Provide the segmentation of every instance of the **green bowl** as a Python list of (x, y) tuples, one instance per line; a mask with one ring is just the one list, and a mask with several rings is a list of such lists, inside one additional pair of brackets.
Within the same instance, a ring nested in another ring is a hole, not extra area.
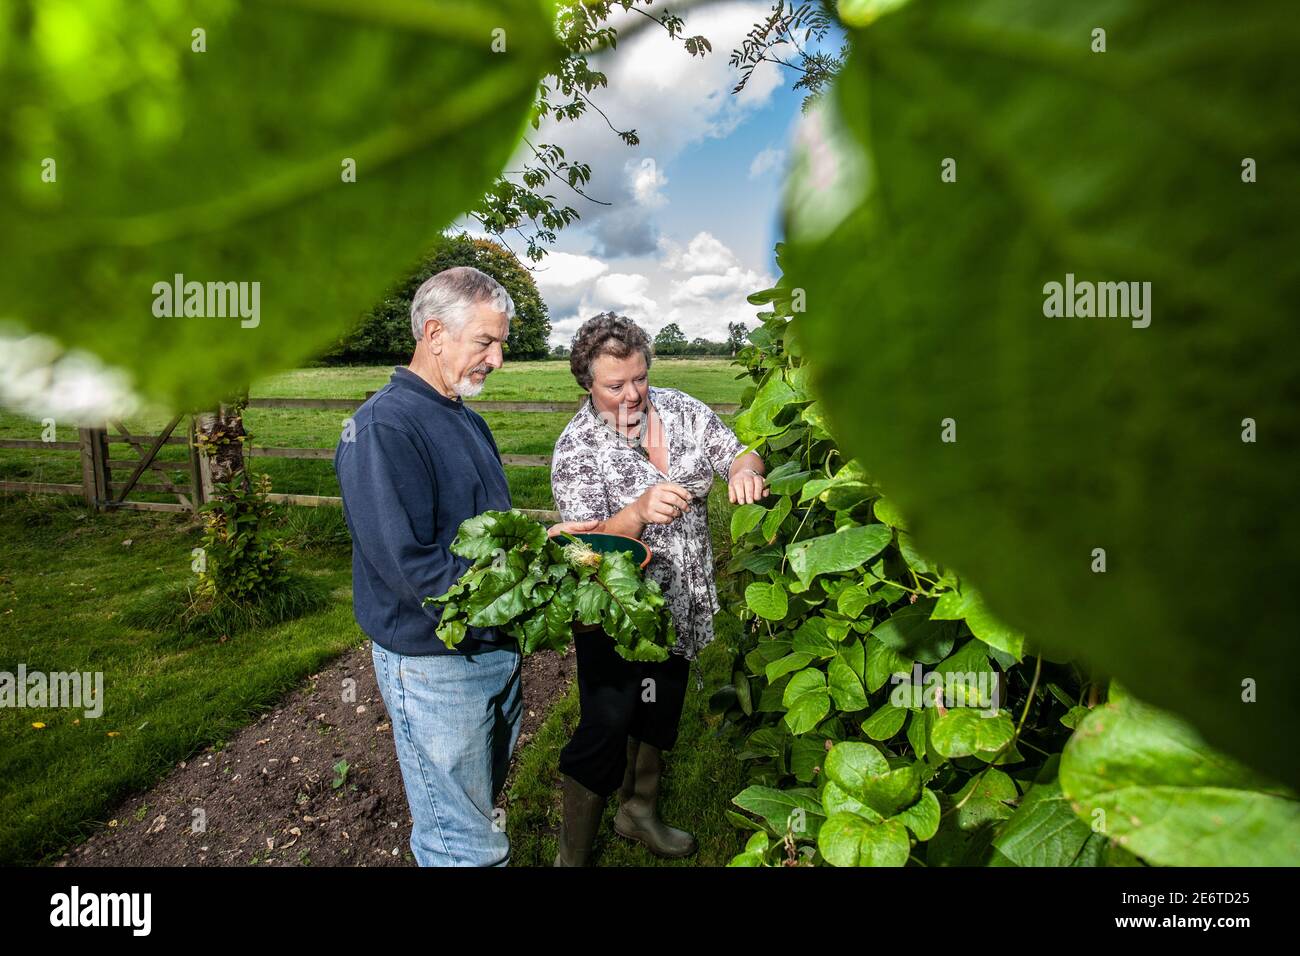
[(640, 540), (625, 535), (606, 533), (575, 533), (573, 536), (586, 543), (597, 553), (609, 553), (619, 551), (630, 552), (642, 570), (647, 566), (652, 556), (652, 551)]

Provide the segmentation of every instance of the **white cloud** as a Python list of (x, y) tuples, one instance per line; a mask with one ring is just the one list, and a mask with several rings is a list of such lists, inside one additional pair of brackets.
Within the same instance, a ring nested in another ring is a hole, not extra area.
[(757, 179), (774, 170), (779, 170), (785, 161), (785, 149), (769, 146), (758, 153), (751, 162), (749, 173), (750, 179)]
[(650, 294), (651, 282), (647, 275), (636, 273), (610, 273), (601, 275), (583, 288), (575, 306), (567, 312), (557, 309), (548, 295), (547, 302), (552, 311), (552, 333), (550, 339), (551, 344), (568, 344), (582, 323), (598, 313), (611, 311), (631, 318), (652, 334), (666, 322), (656, 319), (661, 312), (659, 304)]
[(706, 305), (738, 294), (744, 297), (758, 290), (765, 277), (758, 272), (733, 266), (722, 274), (705, 274), (693, 276), (683, 281), (674, 282), (670, 300), (673, 305)]
[(664, 205), (668, 201), (662, 191), (669, 181), (652, 157), (643, 157), (638, 161), (628, 160), (624, 167), (629, 173), (632, 194), (637, 204), (644, 207), (655, 208)]
[(634, 317), (633, 313), (650, 316), (657, 307), (657, 303), (647, 295), (651, 281), (643, 274), (634, 274), (612, 273), (597, 279), (594, 290), (594, 301), (602, 306), (595, 311), (614, 311)]
[(668, 272), (687, 273), (686, 278), (670, 277), (669, 310), (662, 319), (660, 325), (676, 321), (688, 339), (703, 337), (713, 340), (726, 339), (728, 323), (740, 322), (751, 328), (755, 325), (756, 308), (747, 301), (748, 294), (773, 286), (775, 279), (767, 273), (745, 267), (728, 247), (708, 232), (700, 232), (691, 239), (684, 250), (669, 241), (660, 245), (665, 254), (661, 263)]
[(608, 264), (594, 257), (552, 251), (542, 260), (532, 275), (553, 316), (575, 310), (595, 279), (608, 271)]
[[(686, 14), (686, 35), (702, 34), (710, 40), (714, 50), (703, 58), (687, 55), (680, 39), (670, 39), (662, 28), (649, 24), (621, 41), (616, 51), (593, 58), (592, 67), (607, 74), (608, 86), (590, 94), (605, 116), (591, 108), (577, 122), (548, 119), (528, 137), (535, 144), (559, 144), (568, 160), (590, 164), (592, 176), (582, 191), (612, 206), (595, 205), (570, 192), (562, 182), (551, 181), (557, 200), (578, 210), (582, 219), (570, 229), (590, 228), (608, 256), (646, 254), (645, 242), (658, 236), (652, 213), (666, 203), (667, 168), (687, 147), (708, 139), (724, 137), (765, 104), (785, 80), (778, 66), (760, 63), (742, 94), (731, 94), (739, 74), (728, 62), (730, 51), (740, 45), (746, 33), (770, 11), (768, 0), (747, 0), (689, 10)], [(609, 126), (635, 130), (641, 142), (638, 147), (627, 147)], [(644, 19), (640, 14), (620, 13), (610, 22), (623, 29)], [(507, 169), (532, 161), (531, 151), (524, 145)], [(617, 217), (618, 223), (602, 230), (601, 220)]]
[(773, 286), (776, 279), (765, 271), (746, 267), (725, 244), (708, 232), (699, 232), (684, 246), (670, 240), (661, 241), (662, 256), (657, 266), (645, 272), (608, 272), (608, 266), (597, 258), (564, 254), (563, 282), (538, 280), (552, 314), (551, 344), (569, 344), (581, 323), (599, 312), (612, 311), (632, 318), (652, 336), (669, 323), (677, 323), (687, 338), (726, 339), (728, 323), (739, 322), (753, 328), (757, 309), (746, 300), (750, 293)]
[(720, 272), (739, 264), (738, 259), (728, 247), (706, 230), (696, 234), (684, 249), (676, 243), (667, 239), (661, 240), (659, 247), (662, 254), (661, 262), (664, 268), (673, 271), (697, 273)]
[(610, 258), (632, 257), (649, 255), (655, 252), (658, 242), (658, 227), (644, 207), (626, 205), (606, 214), (596, 221), (589, 232), (595, 241), (593, 252), (599, 255)]

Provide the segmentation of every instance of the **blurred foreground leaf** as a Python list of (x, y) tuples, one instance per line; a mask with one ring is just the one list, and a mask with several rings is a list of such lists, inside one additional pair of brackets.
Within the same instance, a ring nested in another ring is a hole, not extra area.
[[(1293, 505), (1300, 437), (1300, 369), (1296, 361), (1295, 303), (1299, 301), (1300, 119), (1291, 98), (1300, 81), (1296, 20), (1286, 8), (1264, 1), (1235, 4), (1229, 21), (1212, 8), (1166, 0), (1079, 5), (1043, 0), (932, 0), (907, 4), (853, 35), (855, 51), (837, 87), (834, 114), (822, 115), (791, 183), (785, 268), (789, 285), (806, 291), (807, 313), (795, 320), (831, 425), (849, 454), (858, 455), (902, 511), (920, 549), (978, 583), (991, 612), (1046, 650), (1072, 652), (1154, 704), (1188, 717), (1211, 743), (1295, 784), (1300, 768), (1285, 731), (1297, 724), (1294, 583), (1300, 576), (1300, 510)], [(1081, 282), (1150, 282), (1149, 319), (1047, 316), (1045, 286), (1069, 275)], [(1242, 441), (1247, 418), (1256, 423), (1257, 441)], [(1094, 52), (1097, 28), (1105, 29), (1106, 52)], [(1105, 573), (1095, 572), (1096, 549), (1105, 549)]]
[[(233, 385), (312, 355), (351, 324), (451, 221), (473, 205), (519, 142), (539, 78), (558, 54), (548, 1), (523, 0), (453, 3), (436, 0), (243, 0), (135, 3), (124, 0), (45, 0), (7, 4), (0, 25), (0, 201), (6, 224), (0, 235), (0, 319), (95, 354), (132, 374), (134, 388), (175, 407), (209, 402)], [(174, 283), (177, 275), (198, 283), (248, 283), (243, 313), (227, 302), (225, 318), (209, 314), (219, 302), (204, 295), (205, 315), (157, 316), (155, 283)], [(355, 182), (344, 181), (348, 162), (355, 162)], [(252, 283), (258, 283), (257, 312), (253, 316)]]

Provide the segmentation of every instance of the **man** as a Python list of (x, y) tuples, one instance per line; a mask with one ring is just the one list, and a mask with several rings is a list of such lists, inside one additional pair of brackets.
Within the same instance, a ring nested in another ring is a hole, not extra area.
[[(433, 276), (417, 290), (410, 309), (415, 351), (409, 366), (396, 368), (390, 382), (356, 410), (351, 437), (340, 442), (334, 459), (353, 545), (354, 612), (359, 625), (372, 640), (375, 674), (390, 717), (413, 824), (410, 845), (419, 866), (488, 866), (508, 863), (509, 846), (504, 824), (492, 810), (518, 736), (522, 707), (518, 643), (493, 628), (470, 628), (456, 649), (447, 649), (434, 634), (441, 609), (423, 607), (423, 598), (443, 594), (471, 564), (448, 550), (462, 521), (484, 511), (510, 509), (511, 500), (503, 465), (487, 423), (462, 400), (478, 394), (491, 371), (500, 367), (515, 305), (502, 285), (475, 268), (455, 267)], [(560, 525), (550, 530), (589, 530), (589, 523)]]

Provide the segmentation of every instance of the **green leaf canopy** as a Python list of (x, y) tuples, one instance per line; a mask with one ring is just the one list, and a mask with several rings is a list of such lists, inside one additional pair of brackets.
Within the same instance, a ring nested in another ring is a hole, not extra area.
[(1187, 723), (1130, 698), (1096, 709), (1080, 722), (1064, 751), (1060, 765), (1060, 788), (1078, 815), (1131, 852), (1154, 864), (1181, 866), (1294, 866), (1300, 859), (1300, 802), (1291, 794), (1207, 746)]
[[(1292, 583), (1300, 577), (1300, 510), (1293, 506), (1300, 442), (1295, 304), (1300, 298), (1300, 196), (1299, 58), (1294, 55), (1294, 10), (1263, 0), (1234, 4), (1228, 41), (1222, 10), (1173, 0), (1095, 6), (1042, 0), (934, 0), (906, 4), (851, 34), (855, 49), (820, 125), (819, 149), (797, 164), (788, 206), (787, 281), (807, 293), (798, 333), (835, 434), (877, 476), (923, 550), (971, 577), (1005, 626), (980, 634), (996, 646), (1016, 653), (1020, 633), (1121, 679), (1145, 700), (1183, 713), (1215, 744), (1300, 782), (1286, 728), (1298, 724)], [(1109, 318), (1077, 292), (1078, 315), (1053, 314), (1051, 283), (1138, 283), (1106, 294)]]
[[(232, 0), (228, 3), (87, 1), (6, 5), (8, 47), (0, 52), (0, 199), (7, 225), (0, 233), (0, 318), (91, 353), (129, 373), (136, 390), (179, 408), (207, 403), (259, 374), (310, 357), (353, 322), (448, 224), (472, 205), (520, 141), (539, 78), (559, 54), (550, 3), (539, 0), (481, 0), (472, 4), (425, 0), (387, 0), (352, 5), (331, 0)], [(242, 283), (247, 313), (257, 289), (256, 317), (221, 302), (210, 283)], [(163, 303), (160, 290), (178, 277), (204, 286), (197, 299)], [(43, 178), (46, 160), (54, 161), (54, 181)]]

